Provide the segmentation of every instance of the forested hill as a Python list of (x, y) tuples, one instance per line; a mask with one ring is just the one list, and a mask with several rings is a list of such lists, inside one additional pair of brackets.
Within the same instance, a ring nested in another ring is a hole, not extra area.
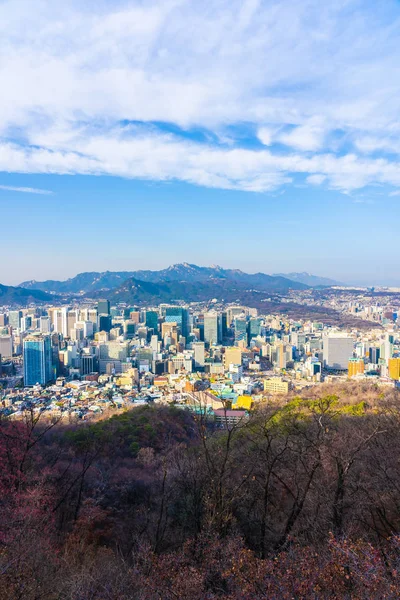
[(399, 598), (400, 508), (397, 495), (400, 488), (400, 392), (362, 384), (334, 388), (325, 385), (306, 390), (304, 397), (287, 396), (265, 405), (239, 424), (221, 429), (200, 414), (172, 406), (144, 406), (95, 423), (61, 425), (27, 413), (25, 421), (0, 420), (0, 541), (1, 600), (68, 599), (114, 600), (175, 599), (199, 600), (225, 597), (234, 600), (267, 599)]

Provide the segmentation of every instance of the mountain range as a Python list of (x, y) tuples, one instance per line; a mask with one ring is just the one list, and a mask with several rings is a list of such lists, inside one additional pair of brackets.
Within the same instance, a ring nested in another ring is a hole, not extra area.
[(306, 272), (302, 272), (298, 273), (297, 272), (287, 273), (288, 274), (280, 273), (274, 275), (277, 276), (284, 277), (292, 281), (299, 282), (311, 287), (318, 287), (322, 286), (327, 287), (338, 285), (343, 285), (343, 283), (337, 281), (329, 278), (313, 275)]
[(55, 300), (55, 296), (44, 291), (36, 289), (25, 289), (21, 287), (7, 286), (0, 284), (0, 306), (13, 306), (11, 305), (25, 306), (34, 303), (44, 303)]
[(113, 302), (150, 303), (168, 302), (173, 300), (206, 301), (215, 298), (219, 300), (230, 301), (238, 300), (243, 302), (261, 298), (267, 294), (283, 294), (292, 289), (302, 290), (314, 287), (334, 285), (338, 282), (305, 273), (297, 273), (269, 275), (261, 272), (250, 274), (237, 269), (225, 269), (219, 266), (203, 267), (187, 263), (180, 263), (158, 271), (147, 270), (125, 271), (85, 272), (63, 281), (51, 280), (39, 282), (34, 280), (22, 282), (19, 287), (20, 293), (13, 292), (16, 299), (25, 297), (22, 291), (30, 293), (33, 302), (38, 292), (45, 293), (47, 297), (38, 297), (38, 301), (56, 299), (59, 295), (65, 297), (81, 296), (95, 299), (106, 296)]
[[(134, 279), (133, 283), (130, 287), (145, 293), (145, 287), (140, 283), (166, 284), (158, 290), (160, 295), (167, 291), (172, 292), (172, 288), (177, 292), (182, 288), (182, 295), (191, 288), (189, 284), (200, 284), (211, 293), (214, 287), (216, 291), (233, 285), (236, 289), (255, 290), (270, 292), (285, 292), (291, 289), (306, 289), (310, 287), (336, 284), (333, 280), (318, 277), (305, 273), (298, 273), (269, 275), (262, 273), (249, 274), (237, 269), (225, 269), (219, 266), (202, 267), (186, 263), (172, 265), (166, 269), (155, 271), (148, 270), (126, 271), (85, 272), (64, 281), (50, 280), (39, 282), (34, 280), (22, 282), (19, 287), (29, 290), (39, 290), (54, 294), (77, 295), (88, 295), (103, 291), (116, 290), (121, 287), (120, 294), (129, 287), (128, 281)], [(148, 290), (150, 294), (156, 293), (155, 287), (152, 291)]]

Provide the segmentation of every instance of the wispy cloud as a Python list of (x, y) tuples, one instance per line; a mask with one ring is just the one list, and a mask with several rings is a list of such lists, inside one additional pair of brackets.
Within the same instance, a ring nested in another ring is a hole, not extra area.
[(51, 195), (54, 193), (53, 192), (49, 190), (27, 187), (19, 187), (4, 185), (0, 185), (0, 190), (16, 192), (35, 194), (44, 195)]
[[(398, 102), (400, 95), (400, 10), (388, 0), (377, 3), (361, 3), (357, 0), (322, 3), (318, 0), (259, 1), (255, 0), (210, 0), (206, 3), (187, 0), (117, 0), (113, 3), (37, 0), (33, 12), (30, 0), (6, 0), (0, 3), (0, 32), (4, 59), (0, 65), (2, 92), (0, 98), (0, 170), (33, 173), (91, 173), (161, 180), (178, 179), (206, 186), (265, 191), (289, 184), (296, 174), (306, 175), (306, 182), (347, 191), (378, 183), (400, 185)], [(243, 144), (243, 136), (231, 133), (244, 129), (266, 148), (253, 150)], [(193, 132), (200, 129), (205, 133), (200, 141)]]

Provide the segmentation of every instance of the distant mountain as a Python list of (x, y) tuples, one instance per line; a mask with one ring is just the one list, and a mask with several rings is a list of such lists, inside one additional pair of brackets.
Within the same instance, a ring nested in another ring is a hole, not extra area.
[[(235, 278), (221, 277), (209, 277), (202, 280), (194, 279), (193, 281), (167, 280), (156, 283), (151, 281), (145, 281), (134, 278), (130, 278), (119, 287), (114, 290), (107, 291), (107, 298), (116, 303), (123, 302), (134, 304), (147, 303), (156, 304), (162, 302), (169, 302), (179, 300), (184, 300), (190, 302), (196, 302), (207, 301), (215, 298), (220, 301), (230, 301), (251, 302), (262, 299), (267, 294), (273, 294), (286, 291), (291, 287), (303, 284), (294, 284), (283, 278), (277, 278), (271, 277), (269, 281), (260, 277), (262, 284), (247, 283), (247, 278), (239, 275)], [(93, 297), (99, 297), (104, 293), (101, 291), (89, 294)]]
[(296, 273), (298, 272), (293, 272), (285, 274), (281, 273), (276, 274), (276, 276), (283, 277), (295, 282), (304, 284), (311, 287), (325, 286), (344, 285), (339, 282), (332, 279), (318, 276), (310, 274), (306, 272)]
[(131, 278), (137, 281), (160, 284), (174, 282), (204, 284), (208, 282), (216, 286), (224, 281), (233, 284), (238, 288), (245, 289), (253, 289), (271, 292), (284, 292), (290, 289), (306, 289), (308, 285), (301, 282), (289, 280), (281, 276), (271, 276), (263, 273), (249, 274), (239, 270), (231, 269), (224, 269), (218, 266), (204, 267), (186, 263), (171, 266), (163, 270), (155, 271), (146, 270), (115, 272), (94, 272), (82, 273), (65, 281), (48, 280), (43, 282), (29, 281), (21, 283), (20, 287), (32, 290), (40, 290), (62, 294), (86, 294), (118, 288), (126, 281)]
[(19, 286), (26, 289), (33, 289), (62, 294), (72, 294), (87, 293), (91, 291), (106, 290), (118, 287), (124, 281), (133, 276), (134, 272), (113, 272), (108, 271), (104, 272), (87, 272), (79, 274), (74, 277), (64, 281), (48, 280), (40, 282), (34, 280), (22, 282)]
[(58, 297), (40, 290), (29, 290), (19, 287), (7, 286), (0, 284), (0, 306), (10, 306), (12, 305), (25, 306), (32, 303), (42, 303), (55, 300)]

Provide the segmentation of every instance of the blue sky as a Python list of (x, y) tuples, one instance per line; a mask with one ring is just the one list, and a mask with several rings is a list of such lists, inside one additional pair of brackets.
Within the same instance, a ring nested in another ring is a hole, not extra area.
[(400, 270), (395, 251), (399, 231), (400, 167), (400, 4), (396, 2), (287, 0), (209, 0), (205, 3), (186, 0), (63, 1), (36, 0), (34, 12), (30, 0), (0, 0), (0, 34), (2, 39), (0, 113), (0, 283), (16, 284), (25, 279), (65, 278), (85, 270), (160, 268), (182, 261), (268, 272), (308, 271), (354, 283), (400, 283)]

